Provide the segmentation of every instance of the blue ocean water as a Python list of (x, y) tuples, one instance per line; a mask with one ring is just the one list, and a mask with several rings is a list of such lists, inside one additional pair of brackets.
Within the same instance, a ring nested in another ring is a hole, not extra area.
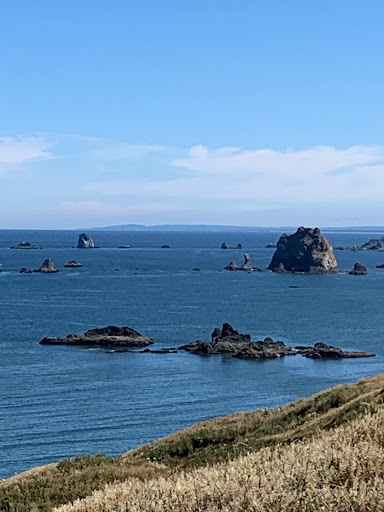
[[(250, 252), (253, 265), (266, 267), (274, 253), (264, 245), (278, 240), (280, 232), (128, 232), (96, 231), (91, 233), (99, 249), (81, 250), (75, 248), (78, 231), (0, 231), (0, 260), (4, 269), (0, 276), (0, 478), (38, 465), (79, 454), (100, 452), (115, 455), (205, 419), (233, 412), (280, 405), (337, 384), (350, 382), (384, 372), (384, 270), (374, 268), (384, 261), (384, 253), (336, 251), (340, 268), (350, 269), (357, 260), (368, 267), (369, 276), (355, 277), (344, 274), (316, 276), (264, 273), (227, 272), (222, 269), (232, 260), (242, 263), (244, 251)], [(213, 329), (226, 321), (255, 340), (270, 336), (292, 345), (323, 341), (346, 349), (373, 351), (377, 358), (336, 361), (316, 361), (297, 356), (262, 362), (244, 361), (224, 356), (202, 357), (186, 353), (164, 354), (107, 353), (103, 350), (58, 346), (43, 346), (38, 343), (44, 336), (64, 335), (110, 324), (128, 325), (153, 338), (157, 347), (177, 346), (196, 339), (209, 339)], [(383, 234), (370, 232), (324, 232), (334, 245), (353, 246)], [(61, 271), (54, 275), (19, 274), (21, 267), (38, 268), (48, 256)], [(27, 240), (43, 247), (38, 250), (11, 250), (9, 246)], [(64, 269), (63, 265), (72, 258), (85, 264), (82, 269)], [(220, 250), (222, 241), (234, 247), (240, 242), (244, 250)], [(171, 249), (160, 249), (161, 244), (169, 244)], [(131, 249), (117, 249), (128, 243)]]

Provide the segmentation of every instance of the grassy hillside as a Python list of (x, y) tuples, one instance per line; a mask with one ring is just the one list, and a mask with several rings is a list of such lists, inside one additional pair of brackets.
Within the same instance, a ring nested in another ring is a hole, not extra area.
[[(102, 455), (79, 457), (33, 470), (7, 480), (0, 484), (0, 511), (19, 512), (51, 511), (55, 507), (62, 512), (157, 511), (263, 511), (306, 510), (375, 511), (384, 510), (384, 417), (383, 413), (384, 393), (384, 376), (379, 376), (348, 386), (339, 386), (283, 407), (246, 413), (239, 413), (205, 422), (129, 452), (117, 459)], [(64, 507), (58, 506), (87, 496), (86, 500)], [(122, 482), (105, 488), (105, 483)], [(293, 508), (295, 503), (299, 503), (301, 508)], [(90, 496), (94, 490), (102, 490)]]

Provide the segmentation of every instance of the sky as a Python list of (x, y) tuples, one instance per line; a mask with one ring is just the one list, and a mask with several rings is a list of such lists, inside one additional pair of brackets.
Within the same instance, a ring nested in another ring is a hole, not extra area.
[(384, 59), (384, 2), (380, 0), (325, 0), (314, 2), (306, 0), (196, 0), (192, 2), (171, 0), (68, 0), (59, 3), (48, 0), (3, 0), (0, 13), (0, 228), (70, 229), (121, 224), (211, 224), (257, 226), (343, 226), (384, 225)]

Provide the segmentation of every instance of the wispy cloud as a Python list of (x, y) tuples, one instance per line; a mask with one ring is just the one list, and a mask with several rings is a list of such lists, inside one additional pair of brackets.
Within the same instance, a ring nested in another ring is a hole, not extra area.
[(35, 137), (16, 138), (8, 137), (0, 137), (0, 173), (13, 168), (21, 166), (21, 165), (32, 161), (51, 158), (53, 156), (49, 151), (49, 144), (43, 138)]

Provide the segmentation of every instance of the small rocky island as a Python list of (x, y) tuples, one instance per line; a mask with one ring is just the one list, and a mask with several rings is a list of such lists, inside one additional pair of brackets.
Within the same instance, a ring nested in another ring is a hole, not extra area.
[(94, 248), (95, 246), (93, 241), (90, 235), (86, 233), (80, 233), (78, 239), (78, 243), (77, 248), (82, 248), (80, 249), (89, 248)]
[(83, 267), (83, 264), (74, 260), (70, 260), (67, 264), (64, 265), (64, 268), (79, 268)]
[(54, 264), (51, 259), (46, 259), (40, 267), (39, 269), (34, 270), (30, 268), (23, 267), (20, 271), (20, 273), (41, 273), (45, 274), (50, 273), (56, 273), (60, 271), (58, 270)]
[(228, 323), (224, 323), (221, 329), (216, 327), (212, 334), (210, 342), (198, 340), (180, 347), (179, 350), (185, 350), (192, 353), (202, 355), (229, 354), (235, 357), (245, 359), (269, 359), (276, 358), (287, 355), (295, 355), (297, 351), (287, 346), (281, 341), (274, 341), (270, 338), (267, 338), (263, 341), (258, 341), (252, 342), (250, 334), (242, 334), (237, 331)]
[(368, 352), (355, 352), (343, 351), (342, 349), (325, 344), (326, 343), (315, 343), (314, 347), (304, 346), (296, 346), (295, 348), (298, 352), (306, 357), (316, 359), (333, 359), (352, 358), (369, 357), (373, 357), (376, 355)]
[(365, 243), (360, 246), (355, 247), (356, 250), (367, 251), (384, 251), (384, 236), (378, 239), (372, 239)]
[(348, 274), (353, 275), (367, 275), (368, 273), (366, 266), (363, 265), (357, 262), (356, 262), (352, 270), (348, 272)]
[(245, 252), (244, 257), (244, 262), (241, 266), (237, 265), (237, 263), (233, 261), (229, 262), (231, 263), (225, 267), (225, 270), (234, 271), (249, 271), (247, 272), (256, 271), (261, 271), (261, 269), (252, 265), (250, 259), (250, 254)]
[(319, 228), (311, 229), (312, 228), (299, 227), (295, 234), (289, 235), (283, 234), (280, 238), (277, 244), (277, 248), (267, 269), (277, 272), (292, 272), (314, 274), (334, 273), (338, 271), (338, 265), (331, 245), (328, 239), (322, 236)]
[(124, 326), (120, 327), (110, 325), (106, 327), (92, 329), (80, 334), (70, 334), (64, 337), (46, 337), (40, 341), (40, 344), (51, 345), (93, 346), (98, 347), (145, 347), (154, 343), (152, 339), (141, 334), (132, 328)]
[(29, 242), (20, 242), (22, 243), (9, 247), (12, 249), (38, 249), (40, 248), (36, 245)]

